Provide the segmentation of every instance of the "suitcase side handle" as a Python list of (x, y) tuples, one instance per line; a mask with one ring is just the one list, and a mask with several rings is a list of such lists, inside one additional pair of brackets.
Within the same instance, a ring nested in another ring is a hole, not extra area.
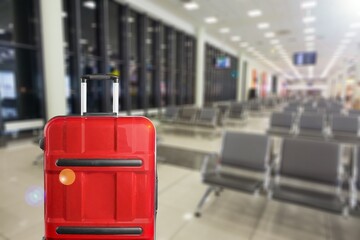
[(81, 116), (85, 115), (87, 111), (87, 81), (90, 80), (99, 80), (103, 81), (105, 80), (109, 80), (113, 81), (113, 114), (117, 116), (118, 115), (119, 105), (119, 77), (115, 75), (107, 74), (93, 74), (89, 75), (83, 75), (81, 78)]

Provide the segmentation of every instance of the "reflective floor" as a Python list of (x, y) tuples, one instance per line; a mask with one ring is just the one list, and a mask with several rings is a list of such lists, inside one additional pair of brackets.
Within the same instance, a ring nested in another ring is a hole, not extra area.
[[(164, 133), (160, 128), (161, 143), (163, 149), (158, 151), (164, 155), (158, 165), (159, 183), (159, 208), (157, 222), (157, 240), (171, 239), (175, 240), (200, 239), (208, 240), (239, 239), (277, 240), (286, 239), (324, 239), (355, 240), (360, 239), (360, 218), (354, 217), (343, 217), (291, 204), (269, 201), (264, 198), (236, 192), (226, 191), (219, 197), (211, 196), (206, 204), (201, 218), (194, 218), (193, 213), (197, 204), (206, 188), (201, 182), (200, 174), (197, 169), (198, 165), (189, 164), (191, 156), (195, 156), (195, 161), (200, 161), (203, 152), (218, 152), (220, 148), (220, 137), (211, 138), (203, 137), (198, 134), (190, 135), (168, 132)], [(0, 152), (0, 240), (13, 239), (40, 240), (43, 235), (43, 208), (41, 200), (41, 188), (43, 184), (43, 177), (42, 166), (34, 166), (33, 162), (42, 152), (30, 141), (18, 141), (11, 144)], [(243, 126), (239, 125), (228, 127), (233, 130), (262, 132), (267, 128), (267, 117), (250, 117), (247, 125)], [(168, 158), (171, 148), (175, 149), (177, 158)], [(176, 159), (184, 159), (187, 164), (176, 163)]]

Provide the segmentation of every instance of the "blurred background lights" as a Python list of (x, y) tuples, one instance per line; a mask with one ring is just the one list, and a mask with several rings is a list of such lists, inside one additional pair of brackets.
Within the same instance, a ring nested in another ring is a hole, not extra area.
[(44, 202), (44, 191), (43, 187), (37, 186), (32, 186), (26, 191), (25, 196), (25, 200), (28, 205), (33, 206), (39, 206), (43, 204)]

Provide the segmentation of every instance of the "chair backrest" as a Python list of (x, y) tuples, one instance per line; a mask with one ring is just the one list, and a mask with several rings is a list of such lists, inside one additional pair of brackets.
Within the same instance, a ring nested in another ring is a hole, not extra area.
[(278, 112), (274, 112), (271, 116), (270, 125), (272, 127), (278, 127), (291, 129), (292, 126), (294, 122), (295, 116), (295, 114), (288, 112), (281, 112), (283, 113)]
[(202, 108), (197, 119), (198, 121), (209, 122), (216, 122), (218, 112), (216, 108), (204, 108), (203, 110)]
[(230, 112), (235, 112), (240, 113), (238, 112), (243, 112), (244, 108), (244, 104), (240, 103), (232, 103), (230, 107)]
[(165, 110), (164, 116), (167, 118), (173, 118), (177, 117), (177, 116), (179, 112), (179, 108), (177, 107), (167, 107)]
[(331, 121), (331, 130), (334, 132), (344, 132), (356, 134), (358, 133), (359, 125), (359, 118), (354, 116), (353, 116), (333, 115), (331, 118), (330, 123)]
[(300, 118), (299, 124), (299, 128), (302, 130), (316, 130), (321, 131), (324, 129), (325, 123), (325, 114), (320, 114), (314, 113), (316, 114), (308, 113), (303, 113)]
[(187, 120), (191, 120), (195, 119), (198, 112), (198, 109), (193, 107), (184, 107), (180, 112), (180, 118), (183, 119)]
[(221, 163), (224, 165), (253, 170), (258, 171), (264, 171), (269, 160), (270, 141), (268, 136), (264, 135), (244, 133), (238, 132), (226, 132), (224, 135), (222, 144)]
[(301, 139), (292, 139), (288, 138), (283, 140), (281, 159), (280, 174), (285, 176), (298, 178), (300, 179), (324, 183), (332, 185), (336, 185), (338, 182), (340, 162), (340, 144), (329, 142), (320, 142)]

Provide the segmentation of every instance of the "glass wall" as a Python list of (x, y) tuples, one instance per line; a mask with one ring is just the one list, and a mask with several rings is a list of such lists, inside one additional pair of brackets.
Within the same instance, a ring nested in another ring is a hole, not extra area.
[(219, 101), (223, 101), (236, 100), (237, 82), (237, 78), (239, 77), (238, 68), (238, 59), (235, 57), (208, 44), (206, 45), (205, 74), (205, 104), (210, 104)]
[[(144, 110), (172, 105), (194, 104), (195, 88), (195, 38), (172, 27), (166, 25), (159, 20), (121, 4), (114, 0), (105, 1), (85, 0), (63, 0), (65, 37), (64, 49), (66, 53), (66, 77), (68, 104), (69, 113), (75, 114), (79, 112), (79, 77), (85, 73), (111, 73), (119, 75), (121, 80), (120, 99), (120, 111), (128, 111), (140, 109)], [(95, 82), (89, 89), (89, 111), (96, 112), (103, 112), (107, 110), (111, 97), (111, 87)]]
[(37, 118), (44, 118), (44, 105), (43, 82), (41, 66), (41, 46), (39, 30), (39, 4), (38, 0), (30, 0), (26, 1), (16, 0), (0, 0), (0, 97), (0, 105), (1, 115), (0, 120), (7, 121), (32, 119)]

